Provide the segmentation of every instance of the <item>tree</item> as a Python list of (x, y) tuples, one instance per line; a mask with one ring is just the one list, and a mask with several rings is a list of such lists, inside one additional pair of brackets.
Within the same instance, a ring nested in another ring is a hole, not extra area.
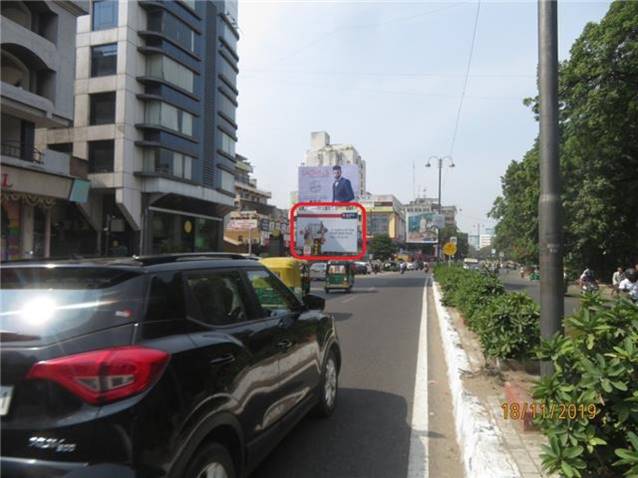
[(368, 244), (368, 248), (369, 252), (373, 255), (375, 259), (386, 260), (392, 257), (392, 255), (398, 251), (398, 248), (387, 234), (379, 234), (381, 235), (376, 235), (370, 240)]
[[(572, 269), (581, 269), (586, 266), (592, 267), (602, 274), (608, 274), (619, 265), (631, 265), (637, 260), (638, 227), (638, 131), (638, 2), (613, 2), (601, 23), (589, 23), (572, 47), (569, 59), (560, 65), (559, 88), (560, 107), (562, 194), (566, 263)], [(490, 215), (497, 219), (495, 246), (517, 261), (536, 262), (538, 255), (538, 149), (537, 144), (518, 162), (513, 160), (502, 179), (502, 196), (496, 199)], [(524, 101), (538, 114), (538, 98)]]

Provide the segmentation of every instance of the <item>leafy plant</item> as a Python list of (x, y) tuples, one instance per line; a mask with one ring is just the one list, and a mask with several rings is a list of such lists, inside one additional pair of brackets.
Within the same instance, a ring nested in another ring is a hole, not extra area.
[(537, 358), (553, 362), (554, 373), (541, 379), (534, 388), (533, 397), (548, 409), (562, 404), (588, 407), (595, 406), (595, 414), (579, 413), (572, 419), (561, 419), (555, 414), (538, 415), (536, 421), (549, 439), (549, 446), (545, 447), (542, 457), (545, 470), (567, 477), (600, 478), (627, 476), (638, 477), (638, 438), (635, 434), (638, 426), (638, 308), (625, 299), (618, 300), (611, 308), (604, 306), (598, 297), (584, 297), (582, 309), (575, 315), (566, 319), (566, 325), (570, 330), (570, 335), (556, 334), (551, 340), (543, 341), (536, 350)]

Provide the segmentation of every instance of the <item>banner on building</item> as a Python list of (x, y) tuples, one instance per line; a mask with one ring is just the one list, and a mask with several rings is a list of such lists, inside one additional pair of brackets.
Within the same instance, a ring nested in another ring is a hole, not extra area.
[(432, 212), (427, 212), (417, 213), (413, 212), (407, 214), (406, 223), (406, 243), (437, 243), (438, 239), (438, 229), (444, 228), (445, 220), (443, 215)]
[(298, 170), (298, 202), (352, 202), (358, 200), (360, 188), (360, 173), (358, 165), (348, 164), (340, 166), (341, 170), (334, 170), (332, 166), (321, 166), (313, 167), (301, 166)]

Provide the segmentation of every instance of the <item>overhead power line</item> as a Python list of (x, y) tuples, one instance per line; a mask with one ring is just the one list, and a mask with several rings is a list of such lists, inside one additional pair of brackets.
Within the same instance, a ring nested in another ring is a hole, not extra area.
[(451, 144), (449, 155), (453, 156), (454, 149), (461, 117), (462, 109), (466, 92), (468, 81), (470, 76), (470, 72), (474, 50), (476, 40), (478, 23), (480, 11), (481, 0), (478, 0), (471, 43), (463, 87), (455, 122)]

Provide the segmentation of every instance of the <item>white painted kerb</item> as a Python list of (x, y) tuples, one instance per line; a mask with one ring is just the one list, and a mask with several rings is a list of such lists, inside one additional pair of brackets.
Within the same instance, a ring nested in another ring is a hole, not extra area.
[(474, 395), (470, 394), (463, 386), (462, 374), (471, 370), (468, 357), (461, 345), (460, 338), (453, 325), (452, 320), (441, 302), (441, 295), (438, 286), (435, 282), (433, 289), (440, 333), (448, 370), (448, 378), (451, 391), (456, 434), (467, 478), (520, 478), (520, 472), (506, 450), (500, 429), (491, 421), (487, 410)]

